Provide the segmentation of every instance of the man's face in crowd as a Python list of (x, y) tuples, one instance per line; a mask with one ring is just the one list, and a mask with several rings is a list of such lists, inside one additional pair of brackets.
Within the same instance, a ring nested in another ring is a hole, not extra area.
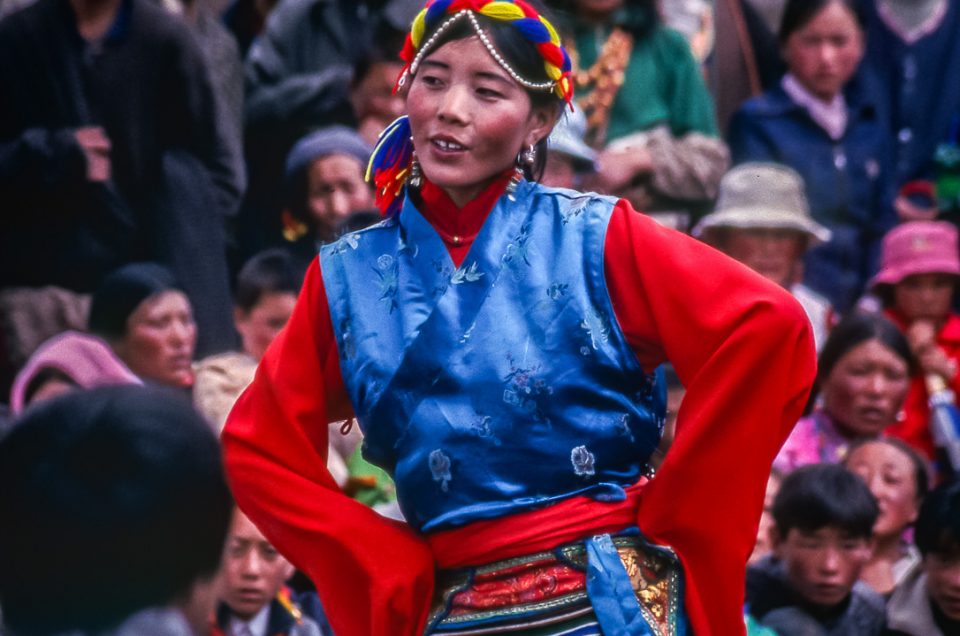
[(923, 567), (927, 575), (927, 584), (928, 592), (931, 598), (948, 618), (955, 621), (960, 620), (960, 553), (946, 554), (929, 553), (924, 557)]
[(775, 552), (785, 565), (790, 584), (801, 597), (811, 604), (826, 607), (835, 606), (846, 599), (871, 553), (870, 541), (866, 538), (849, 536), (841, 529), (829, 525), (812, 532), (791, 528), (783, 538), (774, 528), (773, 533)]
[(276, 551), (263, 535), (241, 511), (235, 510), (226, 541), (222, 567), (223, 575), (222, 601), (241, 619), (249, 620), (274, 598), (284, 583), (293, 573), (294, 567)]

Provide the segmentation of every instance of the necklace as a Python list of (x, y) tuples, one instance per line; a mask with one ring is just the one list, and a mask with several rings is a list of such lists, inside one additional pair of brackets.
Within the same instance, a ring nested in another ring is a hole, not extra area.
[(581, 69), (579, 63), (579, 55), (572, 37), (567, 48), (572, 63), (573, 71), (572, 75), (576, 88), (589, 92), (577, 101), (584, 113), (587, 119), (587, 129), (584, 140), (593, 147), (601, 147), (604, 143), (609, 122), (609, 111), (625, 79), (625, 72), (633, 46), (633, 37), (621, 27), (615, 27), (604, 43), (596, 61), (589, 69)]

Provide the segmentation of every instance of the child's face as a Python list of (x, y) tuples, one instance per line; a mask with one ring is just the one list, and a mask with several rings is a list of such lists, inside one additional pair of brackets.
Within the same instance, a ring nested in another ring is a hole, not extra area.
[(929, 595), (945, 615), (952, 620), (960, 620), (960, 554), (944, 555), (931, 553), (924, 557), (923, 566), (927, 576), (927, 585)]
[(796, 282), (800, 259), (806, 245), (806, 239), (803, 233), (794, 230), (771, 228), (736, 228), (728, 231), (722, 250), (736, 260), (744, 264), (774, 283), (786, 288)]
[(834, 606), (845, 600), (851, 591), (871, 553), (871, 544), (869, 539), (861, 537), (851, 537), (838, 528), (827, 526), (813, 532), (805, 532), (793, 527), (782, 539), (777, 531), (773, 530), (775, 552), (785, 565), (790, 585), (803, 599), (812, 604), (825, 607)]
[(936, 322), (944, 320), (949, 313), (952, 301), (955, 279), (952, 275), (937, 273), (909, 275), (894, 286), (894, 307), (907, 321), (912, 322), (916, 320), (930, 320)]
[(308, 209), (316, 239), (324, 241), (331, 240), (337, 227), (355, 212), (372, 207), (373, 203), (372, 192), (363, 179), (364, 167), (359, 160), (351, 156), (335, 154), (316, 159), (308, 168)]
[(247, 312), (237, 308), (234, 318), (235, 325), (240, 335), (244, 352), (257, 360), (261, 360), (267, 348), (286, 324), (293, 311), (296, 301), (296, 295), (290, 292), (267, 292), (262, 295), (257, 303)]
[(222, 601), (241, 619), (248, 620), (254, 616), (267, 604), (271, 602), (287, 579), (293, 574), (294, 567), (280, 555), (246, 516), (237, 509), (234, 514), (226, 541), (222, 566)]

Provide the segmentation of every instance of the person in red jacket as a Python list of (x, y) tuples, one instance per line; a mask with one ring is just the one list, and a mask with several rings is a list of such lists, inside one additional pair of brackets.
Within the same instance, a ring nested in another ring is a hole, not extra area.
[(960, 272), (957, 229), (952, 225), (941, 221), (912, 221), (894, 228), (883, 239), (880, 270), (871, 283), (873, 290), (880, 298), (887, 314), (906, 336), (920, 368), (913, 376), (904, 406), (904, 418), (887, 429), (887, 434), (900, 438), (932, 459), (936, 456), (934, 443), (929, 427), (928, 382), (935, 379), (946, 384), (956, 395), (960, 388), (958, 365), (960, 361), (960, 316), (951, 311), (956, 286)]
[[(338, 636), (429, 634), (544, 627), (552, 634), (575, 627), (580, 634), (679, 632), (687, 622), (698, 635), (743, 633), (744, 565), (754, 543), (770, 463), (803, 408), (814, 376), (814, 344), (804, 312), (788, 293), (706, 245), (654, 223), (623, 201), (530, 183), (542, 163), (546, 137), (571, 94), (568, 59), (549, 23), (526, 1), (436, 0), (417, 17), (401, 57), (408, 64), (400, 82), (409, 115), (388, 127), (373, 155), (372, 171), (385, 221), (325, 247), (311, 266), (291, 321), (264, 355), (255, 380), (232, 412), (223, 435), (229, 477), (238, 503), (276, 547), (314, 581)], [(365, 432), (365, 455), (391, 471), (407, 524), (384, 519), (340, 493), (324, 467), (328, 423), (355, 415)], [(662, 395), (654, 370), (669, 359), (687, 390), (677, 421), (675, 441), (653, 478), (646, 464), (663, 429)]]

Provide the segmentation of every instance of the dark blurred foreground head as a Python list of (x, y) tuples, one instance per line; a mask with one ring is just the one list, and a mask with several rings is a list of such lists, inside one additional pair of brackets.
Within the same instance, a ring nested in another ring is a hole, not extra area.
[(70, 630), (95, 631), (110, 629), (144, 608), (176, 607), (197, 630), (209, 614), (201, 597), (210, 596), (233, 503), (223, 474), (218, 442), (205, 423), (185, 399), (166, 390), (133, 386), (113, 386), (63, 396), (33, 408), (0, 444), (0, 601), (6, 626), (17, 634), (50, 634)]

